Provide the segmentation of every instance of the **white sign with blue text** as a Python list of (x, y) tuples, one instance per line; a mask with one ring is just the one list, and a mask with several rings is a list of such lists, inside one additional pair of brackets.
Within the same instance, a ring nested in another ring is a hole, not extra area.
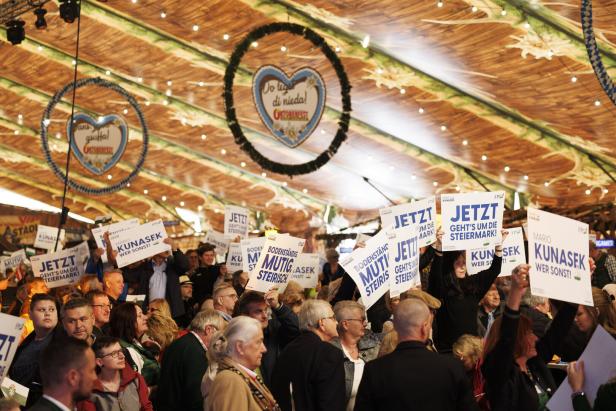
[[(514, 268), (521, 264), (526, 264), (526, 255), (524, 247), (524, 239), (523, 232), (521, 227), (505, 229), (508, 234), (503, 243), (503, 255), (500, 276), (509, 276)], [(473, 275), (489, 268), (492, 262), (494, 255), (494, 247), (475, 250), (466, 250), (466, 265), (468, 274)]]
[(163, 241), (168, 237), (162, 220), (156, 220), (132, 228), (122, 232), (116, 239), (110, 239), (113, 250), (117, 251), (116, 261), (119, 268), (126, 266), (133, 263), (153, 256), (160, 253), (171, 251), (171, 246)]
[(396, 297), (413, 287), (421, 284), (419, 272), (419, 256), (420, 258), (418, 227), (417, 225), (410, 225), (397, 229), (392, 229), (387, 232), (388, 243), (389, 269), (390, 297)]
[(493, 247), (500, 241), (504, 208), (505, 192), (497, 192), (468, 193), (458, 194), (442, 194), (441, 199), (441, 208), (443, 232), (443, 251), (447, 251), (488, 248)]
[(20, 342), (20, 338), (24, 325), (25, 319), (2, 313), (0, 313), (0, 383), (8, 373), (8, 372), (18, 346)]
[(316, 288), (318, 281), (318, 279), (320, 264), (319, 254), (301, 253), (295, 263), (293, 271), (289, 280), (294, 281), (304, 288)]
[(78, 246), (52, 253), (33, 256), (30, 258), (34, 275), (43, 279), (49, 288), (53, 288), (76, 283), (85, 272), (85, 266), (89, 253), (87, 243), (83, 242)]
[[(109, 232), (110, 240), (116, 239), (123, 232), (139, 225), (139, 220), (135, 218), (104, 226), (93, 228), (91, 231), (98, 248), (106, 250), (106, 244), (104, 238), (104, 233)], [(106, 252), (102, 254), (101, 259), (103, 263), (107, 263), (108, 260)]]
[[(38, 225), (37, 230), (37, 235), (34, 243), (34, 247), (47, 250), (54, 250), (56, 243), (58, 232), (58, 228), (42, 225)], [(60, 232), (60, 238), (57, 246), (57, 250), (61, 250), (64, 246), (62, 244), (65, 238), (65, 231), (63, 228)]]
[(381, 219), (382, 227), (386, 227), (392, 225), (396, 229), (412, 225), (416, 225), (418, 230), (419, 247), (424, 247), (436, 242), (436, 218), (435, 197), (432, 196), (421, 200), (395, 206), (384, 208), (379, 210)]
[(266, 237), (255, 237), (257, 238), (252, 238), (241, 240), (240, 244), (242, 253), (242, 257), (243, 271), (250, 273), (256, 265), (259, 259), (261, 252), (266, 240)]
[(281, 292), (285, 289), (291, 274), (293, 271), (294, 265), (304, 246), (305, 240), (286, 235), (278, 235), (269, 236), (266, 240), (256, 265), (250, 273), (250, 277), (246, 287), (247, 290), (266, 292), (275, 287)]
[(222, 233), (218, 232), (214, 230), (209, 230), (206, 235), (204, 242), (214, 245), (216, 247), (215, 252), (217, 256), (223, 256), (223, 262), (224, 260), (224, 255), (227, 253), (229, 246), (231, 240)]
[(529, 208), (527, 213), (528, 219), (528, 238), (529, 262), (531, 266), (530, 279), (531, 293), (535, 295), (588, 306), (594, 306), (592, 295), (590, 270), (589, 266), (588, 224), (536, 209)]
[(19, 266), (22, 262), (26, 262), (27, 257), (24, 249), (16, 251), (9, 256), (4, 258), (0, 262), (0, 273), (5, 274), (8, 269), (14, 269)]
[(227, 238), (234, 239), (238, 236), (243, 239), (248, 238), (249, 224), (249, 212), (247, 209), (240, 207), (227, 205), (225, 208), (224, 234)]
[(243, 265), (242, 252), (240, 243), (230, 243), (228, 252), (225, 264), (229, 273), (233, 273), (240, 270), (243, 270)]
[(362, 297), (363, 305), (368, 309), (382, 296), (389, 290), (389, 267), (387, 230), (393, 229), (389, 227), (381, 230), (378, 234), (366, 241), (365, 247), (356, 249), (347, 257), (343, 259), (340, 263), (356, 284)]

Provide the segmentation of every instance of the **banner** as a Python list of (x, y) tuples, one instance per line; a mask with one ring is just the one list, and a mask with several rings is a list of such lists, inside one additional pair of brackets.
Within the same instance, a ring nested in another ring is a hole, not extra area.
[(417, 285), (421, 285), (421, 279), (419, 273), (419, 260), (420, 256), (419, 247), (419, 243), (418, 226), (413, 224), (397, 229), (393, 229), (387, 230), (389, 270), (390, 297), (397, 297), (404, 292)]
[(258, 261), (254, 269), (250, 271), (250, 277), (246, 287), (247, 290), (266, 292), (274, 287), (278, 287), (278, 291), (282, 294), (286, 285), (293, 270), (294, 264), (305, 244), (305, 240), (286, 235), (276, 235), (267, 238), (264, 245)]
[[(110, 240), (114, 240), (118, 238), (121, 233), (125, 231), (135, 227), (139, 225), (139, 220), (135, 218), (104, 226), (93, 228), (91, 231), (98, 248), (100, 248), (106, 251), (106, 245), (103, 237), (105, 232), (109, 232)], [(101, 257), (103, 263), (107, 263), (108, 261), (107, 255), (105, 251)]]
[(382, 230), (376, 235), (368, 240), (365, 247), (356, 249), (347, 257), (339, 262), (355, 282), (360, 291), (363, 305), (368, 309), (382, 296), (389, 290), (389, 267), (387, 230), (391, 230), (391, 227)]
[(265, 245), (266, 237), (259, 237), (255, 238), (250, 238), (245, 240), (241, 240), (240, 244), (242, 253), (242, 257), (243, 271), (250, 273), (256, 265), (259, 259), (263, 246)]
[(229, 251), (227, 255), (226, 261), (227, 271), (232, 274), (237, 271), (242, 270), (243, 272), (243, 266), (242, 249), (240, 243), (231, 243), (229, 247)]
[(442, 194), (441, 199), (441, 207), (443, 230), (443, 251), (447, 251), (488, 248), (494, 246), (500, 241), (504, 208), (505, 192), (497, 192), (468, 193), (458, 194)]
[(0, 273), (5, 274), (8, 269), (14, 269), (18, 267), (21, 263), (27, 261), (27, 257), (24, 249), (15, 252), (0, 261)]
[(436, 242), (436, 218), (435, 197), (433, 196), (421, 200), (413, 202), (385, 208), (379, 210), (381, 219), (381, 226), (386, 227), (393, 225), (394, 230), (404, 227), (417, 224), (419, 247), (424, 247)]
[(163, 252), (170, 251), (171, 247), (163, 240), (167, 238), (167, 234), (161, 219), (155, 221), (146, 223), (132, 228), (122, 232), (116, 239), (110, 239), (113, 250), (117, 251), (116, 260), (118, 267), (120, 268)]
[(76, 283), (85, 272), (85, 265), (89, 256), (89, 250), (86, 241), (78, 246), (52, 253), (34, 256), (30, 258), (34, 275), (43, 279), (49, 288), (53, 288)]
[[(37, 248), (44, 249), (49, 251), (53, 251), (56, 244), (57, 235), (58, 231), (56, 227), (52, 227), (43, 225), (38, 225), (36, 237), (34, 243), (34, 247)], [(65, 231), (63, 228), (60, 233), (60, 240), (58, 243), (58, 250), (61, 250), (63, 247), (62, 243), (65, 237)]]
[(5, 242), (11, 244), (20, 245), (33, 244), (36, 238), (37, 227), (40, 223), (40, 218), (36, 216), (25, 215), (21, 216), (17, 215), (7, 215), (5, 216), (0, 216), (0, 234)]
[(20, 339), (24, 325), (25, 319), (2, 313), (0, 313), (0, 381), (4, 380), (4, 378), (8, 373), (9, 368), (11, 364), (20, 341)]
[(243, 239), (248, 238), (249, 224), (249, 211), (244, 208), (236, 206), (231, 206), (227, 205), (225, 208), (224, 233), (225, 236), (230, 239), (234, 239), (238, 236)]
[(294, 281), (304, 288), (316, 288), (318, 282), (318, 278), (320, 270), (320, 259), (318, 254), (302, 253), (298, 257), (294, 265), (293, 271), (288, 281)]
[(204, 242), (214, 245), (216, 247), (215, 252), (217, 256), (223, 256), (223, 262), (224, 260), (224, 256), (227, 252), (230, 244), (230, 239), (226, 237), (223, 233), (218, 232), (214, 230), (209, 230), (206, 235)]
[(583, 305), (593, 306), (589, 263), (588, 224), (536, 209), (528, 208), (528, 231), (529, 263), (531, 267), (530, 282), (532, 294)]
[(27, 400), (29, 393), (29, 389), (26, 387), (14, 381), (7, 376), (2, 380), (0, 387), (4, 398), (7, 398), (17, 402), (17, 403), (23, 407), (26, 407)]
[[(521, 227), (504, 230), (509, 232), (503, 243), (503, 256), (500, 276), (509, 276), (514, 268), (521, 264), (526, 264), (526, 255), (524, 247), (524, 239), (523, 232)], [(487, 248), (476, 250), (466, 250), (466, 261), (467, 271), (469, 275), (476, 274), (490, 267), (494, 256), (494, 248)]]

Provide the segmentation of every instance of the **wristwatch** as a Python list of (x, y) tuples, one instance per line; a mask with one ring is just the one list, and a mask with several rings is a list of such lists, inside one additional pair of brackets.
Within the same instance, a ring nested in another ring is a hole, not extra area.
[(586, 395), (584, 391), (575, 391), (577, 392), (573, 392), (571, 395), (572, 400), (578, 397), (585, 397)]

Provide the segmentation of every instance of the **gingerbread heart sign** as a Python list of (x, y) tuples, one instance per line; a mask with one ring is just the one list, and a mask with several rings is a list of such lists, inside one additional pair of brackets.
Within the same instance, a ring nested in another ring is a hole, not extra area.
[(304, 142), (318, 126), (325, 106), (326, 96), (325, 84), (321, 76), (316, 70), (306, 67), (300, 69), (289, 78), (283, 70), (275, 66), (269, 65), (261, 67), (254, 75), (252, 91), (255, 104), (260, 117), (263, 123), (278, 140), (289, 147), (294, 148)]
[(123, 155), (128, 141), (128, 129), (125, 120), (121, 117), (114, 114), (100, 117), (96, 120), (84, 113), (79, 113), (74, 116), (74, 128), (69, 123), (67, 126), (67, 132), (72, 136), (71, 143), (72, 151), (79, 162), (87, 169), (91, 172), (97, 175), (101, 175), (113, 168)]

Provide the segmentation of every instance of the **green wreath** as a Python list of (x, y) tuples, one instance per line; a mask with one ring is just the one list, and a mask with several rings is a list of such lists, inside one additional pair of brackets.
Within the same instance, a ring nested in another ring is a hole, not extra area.
[[(234, 137), (235, 143), (263, 168), (277, 173), (291, 176), (311, 173), (326, 164), (336, 153), (341, 145), (346, 139), (350, 120), (351, 106), (350, 90), (351, 86), (343, 66), (337, 55), (329, 46), (324, 38), (309, 28), (294, 23), (272, 23), (258, 28), (250, 32), (236, 48), (231, 56), (224, 77), (224, 96), (226, 121)], [(242, 58), (249, 49), (252, 43), (264, 37), (277, 32), (286, 32), (303, 37), (309, 41), (316, 47), (320, 49), (330, 62), (335, 70), (341, 86), (342, 112), (338, 121), (339, 126), (335, 136), (328, 148), (313, 160), (300, 164), (287, 164), (273, 161), (261, 154), (248, 140), (244, 134), (236, 115), (236, 111), (234, 106), (233, 89), (235, 75)]]

